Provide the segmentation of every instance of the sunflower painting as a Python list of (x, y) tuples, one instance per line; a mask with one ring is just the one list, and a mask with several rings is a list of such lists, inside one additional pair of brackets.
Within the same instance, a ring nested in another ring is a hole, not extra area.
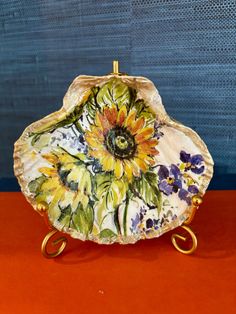
[[(24, 151), (20, 166), (24, 173), (19, 180), (24, 187), (25, 193), (37, 210), (39, 204), (43, 204), (46, 209), (49, 220), (54, 227), (75, 237), (84, 240), (89, 239), (101, 243), (133, 243), (139, 239), (156, 237), (181, 223), (186, 219), (191, 203), (192, 196), (201, 192), (206, 171), (206, 160), (194, 143), (171, 125), (163, 122), (135, 87), (135, 84), (128, 84), (118, 76), (112, 77), (102, 83), (97, 83), (87, 89), (79, 103), (73, 106), (55, 120), (50, 117), (25, 131), (28, 135), (24, 137)], [(183, 137), (187, 145), (181, 142)]]
[(156, 147), (158, 143), (157, 138), (154, 138), (154, 124), (148, 124), (143, 116), (137, 117), (137, 110), (134, 108), (127, 112), (127, 107), (124, 105), (118, 110), (114, 104), (110, 107), (106, 106), (101, 113), (97, 111), (95, 118), (94, 124), (85, 134), (85, 139), (89, 146), (89, 154), (90, 156), (98, 159), (104, 171), (112, 171), (115, 177), (119, 179), (124, 176), (131, 182), (133, 177), (139, 177), (148, 170), (150, 166), (155, 164), (153, 157), (158, 154)]
[[(87, 216), (92, 218), (81, 225), (83, 231), (87, 234), (92, 227), (92, 220), (93, 212), (89, 204), (89, 197), (91, 194), (91, 182), (90, 173), (83, 164), (80, 163), (77, 159), (62, 151), (55, 151), (41, 156), (49, 163), (49, 167), (42, 167), (37, 170), (43, 175), (29, 183), (29, 189), (34, 192), (35, 186), (38, 191), (36, 198), (37, 202), (41, 204), (48, 204), (48, 213), (52, 220), (56, 219), (66, 227), (76, 227), (76, 219), (86, 219)], [(39, 183), (40, 188), (37, 187)]]

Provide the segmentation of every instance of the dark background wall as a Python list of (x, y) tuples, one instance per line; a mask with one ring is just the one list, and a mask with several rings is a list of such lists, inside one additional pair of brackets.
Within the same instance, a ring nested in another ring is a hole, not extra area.
[(0, 5), (0, 169), (0, 190), (13, 190), (19, 188), (13, 178), (12, 161), (13, 144), (28, 124), (61, 107), (64, 94), (74, 77), (80, 74), (102, 75), (111, 71), (111, 63), (113, 59), (119, 59), (121, 66), (121, 70), (130, 74), (146, 76), (153, 80), (159, 90), (168, 113), (176, 119), (196, 130), (208, 145), (215, 161), (215, 177), (210, 188), (236, 188), (236, 76), (236, 21), (235, 17), (236, 1), (174, 0), (130, 0), (124, 1), (47, 0), (1, 0)]

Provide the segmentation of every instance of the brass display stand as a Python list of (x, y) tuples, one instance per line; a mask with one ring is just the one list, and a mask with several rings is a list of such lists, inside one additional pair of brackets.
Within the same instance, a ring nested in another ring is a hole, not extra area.
[[(192, 215), (188, 218), (182, 226), (179, 227), (189, 234), (186, 236), (176, 233), (172, 234), (171, 239), (172, 243), (176, 250), (182, 253), (187, 255), (191, 254), (196, 250), (197, 246), (197, 237), (189, 226), (193, 219), (195, 215), (196, 211), (202, 202), (202, 198), (196, 194), (192, 199), (193, 207)], [(68, 241), (66, 237), (62, 236), (56, 237), (54, 236), (58, 236), (59, 232), (58, 230), (52, 228), (49, 223), (46, 212), (46, 207), (40, 203), (38, 206), (38, 210), (45, 218), (47, 224), (52, 230), (47, 234), (42, 242), (41, 251), (44, 257), (49, 258), (54, 258), (60, 255), (64, 250), (66, 246)], [(187, 240), (191, 240), (192, 244), (189, 249), (180, 248), (182, 247), (178, 244), (178, 240), (182, 241), (187, 242)], [(48, 245), (54, 246), (55, 250), (52, 252), (48, 251)]]
[[(202, 198), (200, 196), (196, 195), (192, 197), (193, 209), (191, 216), (186, 220), (182, 226), (179, 226), (186, 232), (187, 232), (189, 237), (181, 235), (177, 233), (172, 234), (171, 239), (172, 243), (176, 249), (180, 252), (184, 254), (191, 254), (196, 250), (197, 246), (197, 238), (196, 236), (189, 226), (191, 222), (192, 222), (195, 215), (196, 211), (202, 202)], [(184, 249), (180, 247), (177, 241), (177, 239), (186, 242), (189, 238), (190, 237), (192, 244), (191, 248), (187, 249)]]

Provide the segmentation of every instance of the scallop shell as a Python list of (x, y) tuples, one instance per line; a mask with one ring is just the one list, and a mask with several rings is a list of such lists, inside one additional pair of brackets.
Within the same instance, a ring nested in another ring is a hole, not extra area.
[(90, 240), (100, 243), (133, 243), (140, 239), (155, 238), (170, 230), (179, 226), (190, 216), (193, 210), (192, 197), (197, 194), (202, 196), (205, 192), (213, 174), (213, 161), (205, 144), (193, 130), (170, 118), (165, 111), (160, 95), (152, 82), (144, 77), (109, 75), (100, 77), (88, 76), (80, 76), (75, 79), (65, 95), (62, 108), (27, 127), (15, 144), (14, 157), (14, 169), (23, 193), (35, 210), (42, 214), (42, 207), (50, 222), (55, 228), (81, 240)]

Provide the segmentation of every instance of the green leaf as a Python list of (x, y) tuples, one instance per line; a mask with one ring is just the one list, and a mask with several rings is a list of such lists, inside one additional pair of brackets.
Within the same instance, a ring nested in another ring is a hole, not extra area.
[(34, 134), (32, 139), (31, 142), (32, 147), (33, 146), (39, 141), (41, 134)]
[(43, 175), (29, 182), (28, 186), (29, 190), (31, 193), (35, 193), (35, 194), (39, 193), (39, 189), (40, 191), (41, 186), (45, 181), (46, 179), (47, 181), (47, 177)]
[(113, 177), (112, 175), (108, 174), (98, 174), (96, 177), (96, 197), (98, 200), (95, 205), (96, 206), (98, 223), (100, 224), (102, 222), (104, 213), (108, 212), (106, 211), (117, 209), (120, 204), (122, 203), (125, 198), (127, 189), (128, 189), (128, 185), (126, 181), (123, 179), (118, 180)]
[(130, 88), (119, 79), (117, 78), (112, 78), (112, 79), (102, 86), (97, 95), (97, 103), (102, 107), (106, 106), (106, 105), (110, 106), (114, 103), (119, 109), (122, 105), (126, 105), (128, 107), (129, 107), (131, 100), (132, 96), (130, 90)]
[(70, 113), (62, 120), (55, 124), (55, 123), (48, 125), (40, 127), (37, 132), (33, 132), (29, 134), (30, 138), (31, 136), (33, 137), (31, 143), (31, 144), (33, 147), (38, 140), (39, 140), (42, 135), (47, 133), (51, 133), (57, 129), (57, 128), (64, 127), (66, 126), (74, 123), (77, 128), (79, 132), (83, 132), (83, 131), (78, 121), (78, 120), (81, 116), (83, 112), (84, 107), (84, 103), (80, 105), (75, 107), (74, 111)]
[(100, 107), (96, 100), (96, 97), (99, 90), (99, 87), (94, 87), (91, 89), (91, 93), (88, 99), (85, 104), (85, 108), (87, 109), (87, 118), (90, 123), (94, 120), (97, 110), (101, 109), (100, 108)]
[(60, 208), (60, 214), (58, 218), (58, 221), (65, 227), (74, 229), (88, 236), (88, 234), (92, 231), (94, 218), (93, 210), (91, 206), (88, 206), (84, 209), (81, 203), (80, 203), (77, 208), (75, 212), (72, 212), (71, 206), (69, 204), (68, 206), (64, 208)]
[(134, 194), (135, 194), (141, 198), (147, 205), (151, 206), (155, 206), (157, 209), (158, 213), (160, 213), (162, 206), (161, 193), (158, 188), (158, 180), (157, 176), (154, 172), (148, 171), (139, 178), (136, 179), (133, 186), (135, 191), (134, 190)]
[(75, 164), (66, 178), (67, 183), (70, 185), (74, 183), (78, 183), (78, 187), (79, 191), (86, 194), (87, 195), (91, 195), (92, 188), (91, 175), (90, 171), (82, 164), (81, 165), (77, 164)]
[(69, 224), (71, 214), (72, 214), (71, 206), (69, 204), (67, 207), (63, 208), (59, 207), (61, 212), (59, 218), (58, 216), (58, 221), (63, 223), (65, 225)]
[(47, 133), (42, 133), (44, 134), (38, 134), (34, 135), (31, 141), (31, 145), (34, 146), (35, 149), (40, 150), (45, 147), (48, 146), (49, 143), (51, 138), (51, 134)]
[(78, 228), (79, 230), (79, 231), (87, 236), (92, 230), (93, 226), (94, 217), (94, 213), (92, 207), (88, 205), (87, 208), (83, 209), (82, 204), (80, 204), (77, 209), (75, 213), (73, 215), (73, 222), (77, 230)]
[(113, 230), (108, 229), (104, 229), (100, 232), (99, 237), (102, 238), (109, 238), (118, 236), (112, 231)]
[(143, 116), (145, 119), (147, 124), (154, 122), (156, 118), (154, 113), (151, 110), (145, 103), (143, 99), (138, 99), (140, 100), (135, 101), (135, 103), (133, 103), (133, 107), (137, 110), (137, 116)]

